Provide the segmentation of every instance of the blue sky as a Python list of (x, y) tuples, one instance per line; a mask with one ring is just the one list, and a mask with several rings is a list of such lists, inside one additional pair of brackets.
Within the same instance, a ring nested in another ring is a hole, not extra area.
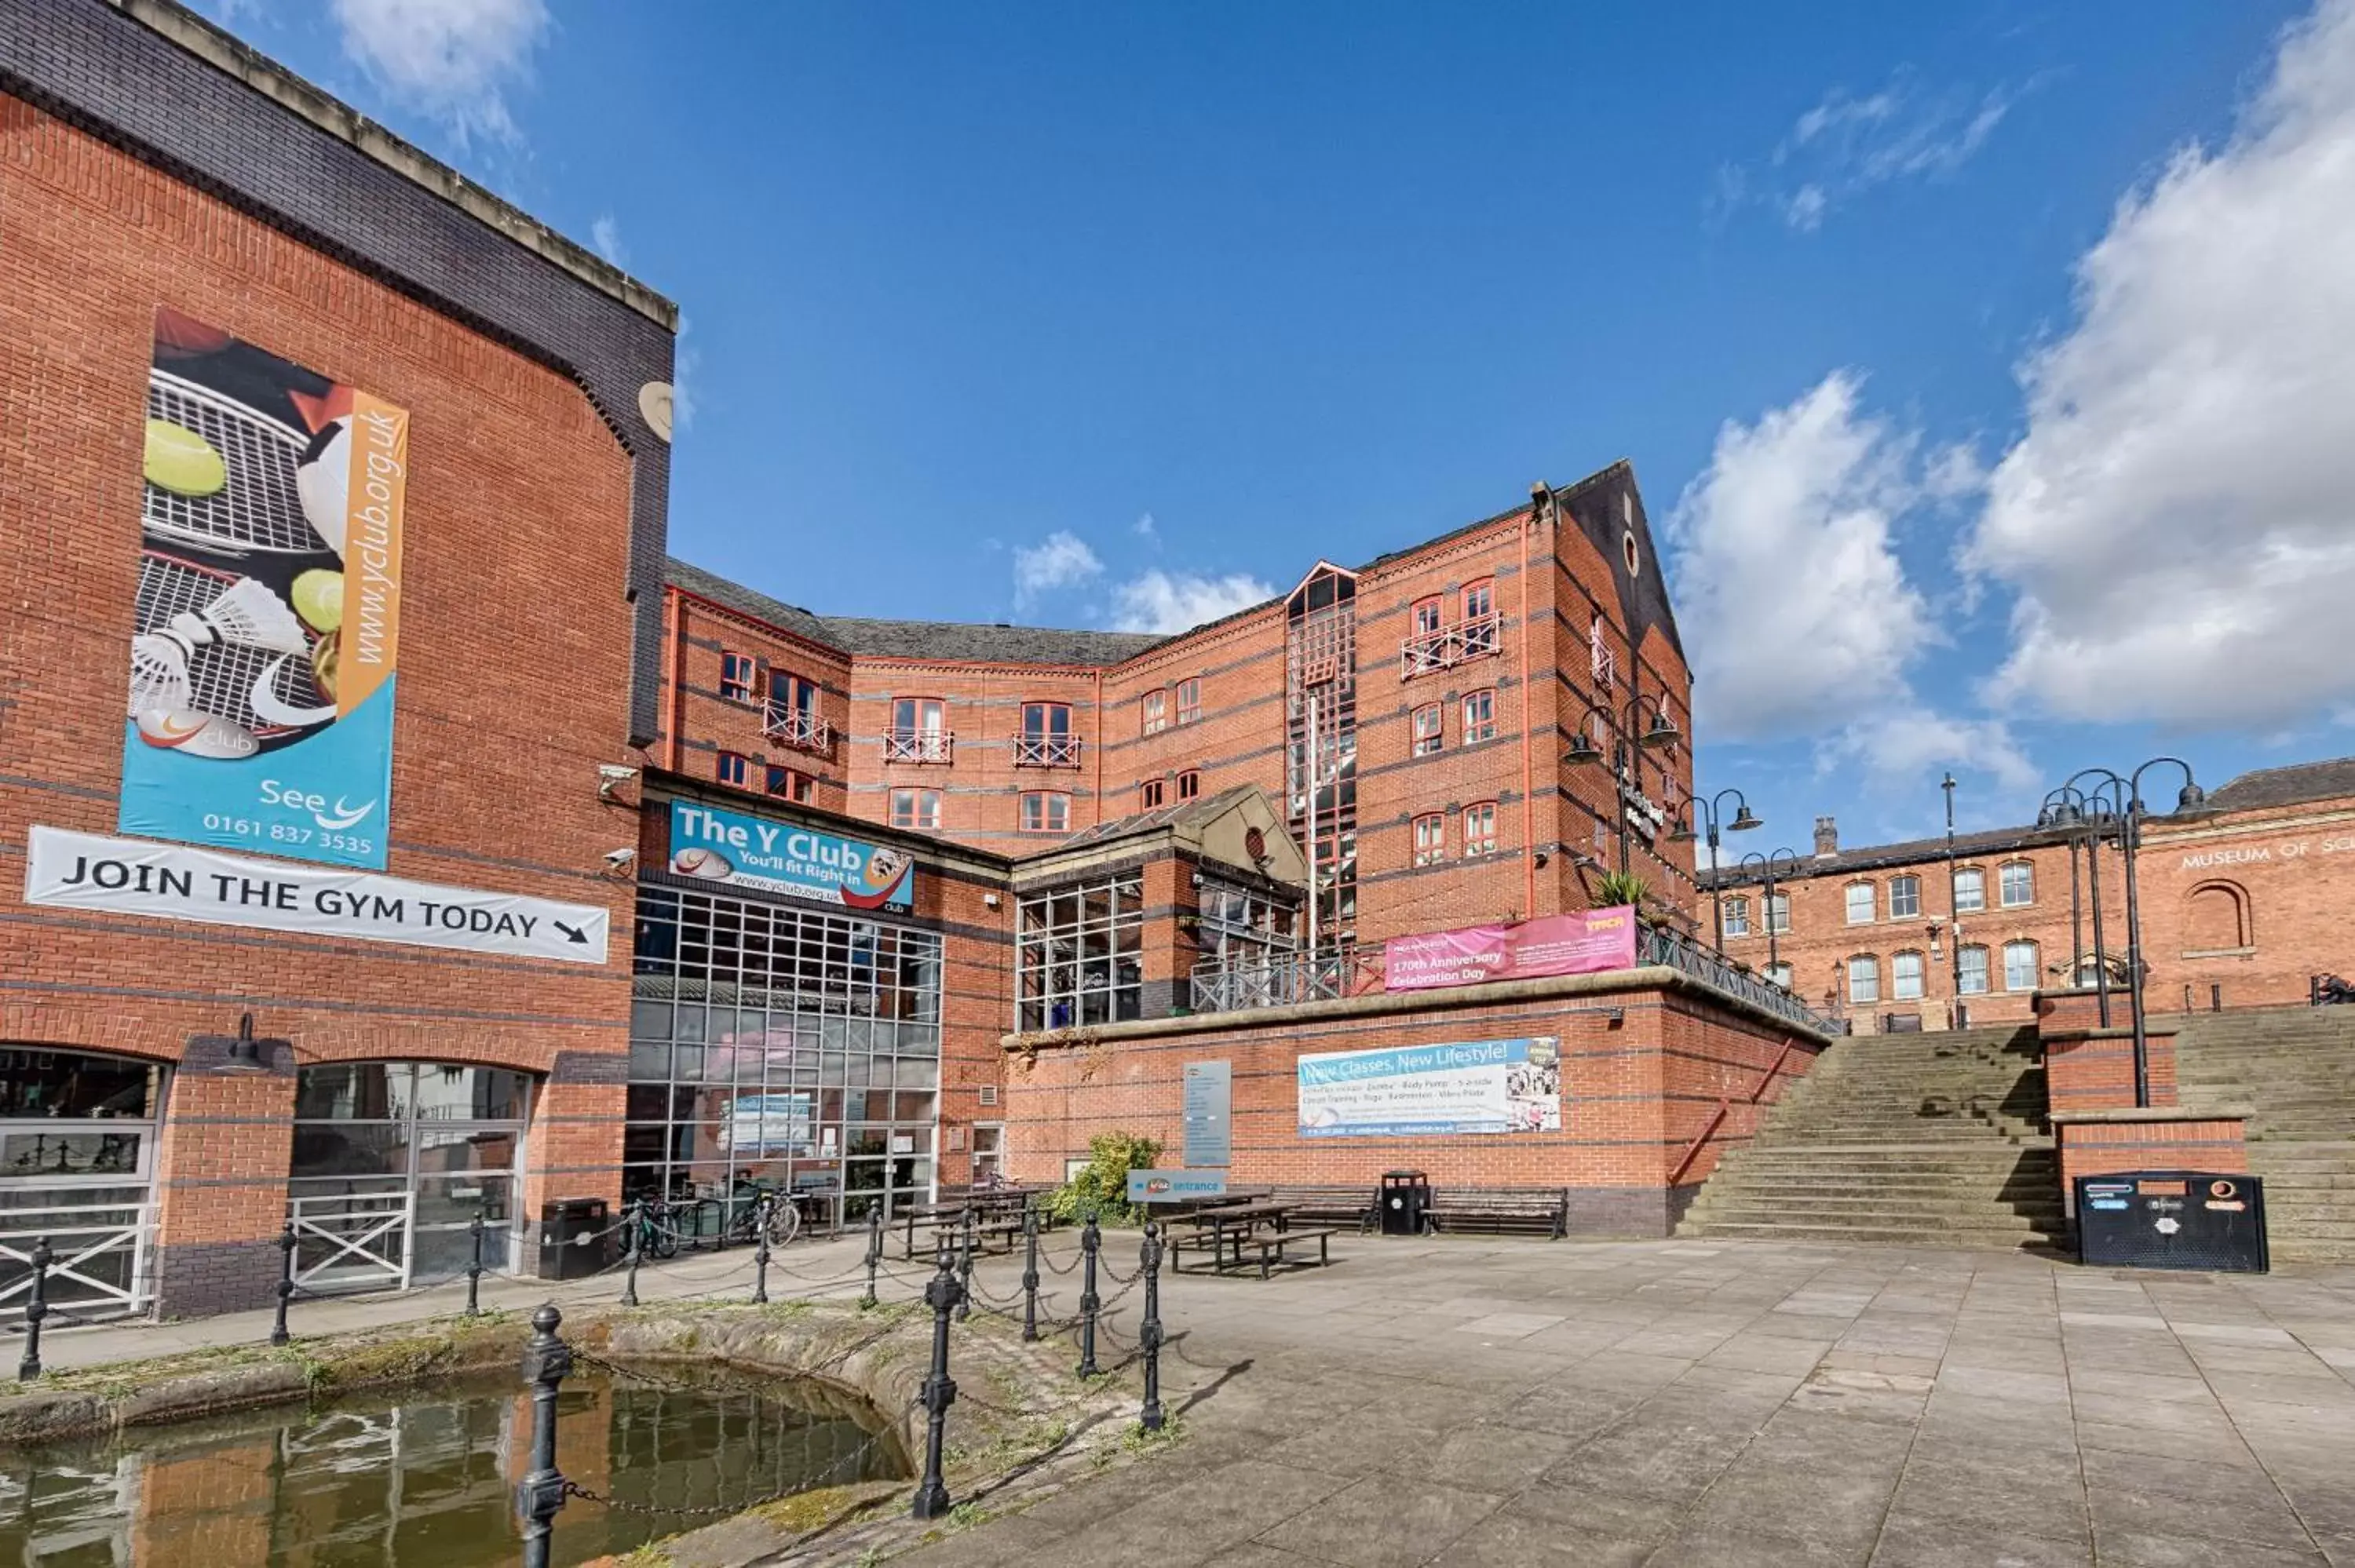
[(1934, 830), (1941, 771), (1957, 771), (1966, 827), (2021, 820), (2073, 769), (2181, 750), (2211, 785), (2240, 769), (2354, 750), (2355, 640), (2339, 630), (2355, 579), (2355, 0), (1896, 5), (667, 5), (496, 0), (215, 0), (213, 14), (254, 43), (679, 301), (687, 315), (671, 528), (677, 552), (791, 600), (841, 613), (1099, 625), (1181, 623), (1287, 584), (1319, 555), (1357, 562), (1632, 457), (1670, 560), (1699, 694), (1703, 787), (1742, 786), (1770, 825), (1741, 848), (1805, 847), (1813, 816), (1836, 811), (1851, 843)]

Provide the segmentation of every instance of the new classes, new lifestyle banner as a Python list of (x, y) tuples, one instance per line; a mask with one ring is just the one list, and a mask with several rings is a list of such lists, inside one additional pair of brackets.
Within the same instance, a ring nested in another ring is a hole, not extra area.
[(1397, 1137), (1556, 1131), (1561, 1128), (1560, 1040), (1542, 1037), (1301, 1055), (1297, 1060), (1298, 1133), (1305, 1138), (1355, 1136)]
[(144, 431), (142, 532), (118, 822), (124, 833), (378, 870), (385, 867), (400, 627), (401, 557), (409, 427), (408, 412), (165, 307), (156, 313)]

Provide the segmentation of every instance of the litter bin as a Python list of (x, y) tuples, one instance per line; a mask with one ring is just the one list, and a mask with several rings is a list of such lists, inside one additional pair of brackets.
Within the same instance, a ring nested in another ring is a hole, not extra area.
[(1380, 1180), (1377, 1196), (1381, 1234), (1416, 1236), (1426, 1227), (1433, 1192), (1426, 1173), (1417, 1171), (1386, 1171)]
[(2074, 1190), (2080, 1262), (2087, 1266), (2150, 1267), (2194, 1270), (2267, 1272), (2269, 1255), (2262, 1179), (2244, 1173), (2177, 1171), (2148, 1171), (2075, 1178)]
[(538, 1237), (538, 1277), (565, 1280), (595, 1275), (611, 1261), (613, 1236), (604, 1234), (608, 1224), (608, 1202), (602, 1198), (571, 1198), (544, 1202)]

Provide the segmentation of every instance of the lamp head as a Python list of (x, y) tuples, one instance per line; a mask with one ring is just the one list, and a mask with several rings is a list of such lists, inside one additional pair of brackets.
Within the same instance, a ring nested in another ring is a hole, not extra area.
[(1569, 749), (1561, 759), (1566, 763), (1585, 764), (1601, 761), (1603, 754), (1582, 728), (1573, 737)]
[(2176, 814), (2200, 814), (2205, 810), (2205, 791), (2187, 777), (2187, 782), (2179, 793)]
[(1764, 825), (1763, 820), (1753, 813), (1745, 801), (1741, 804), (1735, 818), (1728, 826), (1729, 832), (1743, 832), (1756, 829)]
[(1640, 738), (1640, 745), (1657, 746), (1673, 742), (1680, 736), (1680, 730), (1664, 711), (1656, 711), (1652, 723)]

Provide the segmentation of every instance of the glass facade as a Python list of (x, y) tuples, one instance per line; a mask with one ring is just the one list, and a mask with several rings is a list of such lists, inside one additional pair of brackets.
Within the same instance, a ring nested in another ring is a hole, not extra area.
[(86, 1314), (132, 1311), (144, 1306), (148, 1291), (145, 1266), (155, 1136), (166, 1070), (152, 1064), (74, 1052), (0, 1048), (0, 1316), (14, 1319), (30, 1291), (28, 1258), (37, 1238), (48, 1237), (59, 1265), (46, 1285), (48, 1301)]
[(1018, 1027), (1024, 1031), (1051, 1030), (1142, 1017), (1143, 888), (1141, 876), (1131, 874), (1092, 883), (1020, 896), (1018, 902)]
[(889, 1213), (932, 1193), (941, 1038), (942, 938), (937, 934), (816, 906), (645, 886), (639, 889), (623, 1195), (693, 1204), (680, 1224), (697, 1236), (720, 1236), (740, 1206), (767, 1190), (807, 1193), (806, 1215), (822, 1224), (862, 1221), (879, 1204)]

